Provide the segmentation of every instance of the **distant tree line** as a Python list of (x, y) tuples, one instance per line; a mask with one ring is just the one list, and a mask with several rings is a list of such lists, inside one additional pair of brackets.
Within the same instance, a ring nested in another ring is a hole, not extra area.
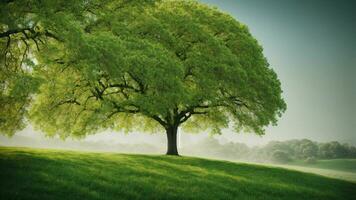
[(336, 141), (325, 143), (319, 143), (306, 139), (300, 140), (291, 140), (283, 142), (271, 142), (266, 145), (263, 149), (267, 151), (272, 161), (279, 162), (287, 162), (294, 159), (299, 160), (304, 160), (307, 162), (313, 162), (314, 160), (325, 159), (355, 158), (356, 158), (356, 147), (350, 145), (346, 143), (342, 144)]
[(258, 162), (265, 162), (286, 163), (295, 160), (303, 160), (310, 163), (323, 159), (356, 158), (356, 147), (346, 143), (345, 144), (335, 141), (324, 143), (319, 143), (306, 139), (282, 141), (271, 141), (266, 145), (259, 147), (249, 147), (245, 144), (241, 143), (235, 143), (231, 142), (223, 144), (219, 143), (219, 141), (213, 138), (209, 138), (198, 143), (195, 149), (188, 149), (196, 155), (234, 160), (244, 160)]

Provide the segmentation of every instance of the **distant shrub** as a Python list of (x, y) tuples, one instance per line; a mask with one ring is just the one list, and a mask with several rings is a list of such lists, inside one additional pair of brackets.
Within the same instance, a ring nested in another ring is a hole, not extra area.
[(317, 160), (315, 157), (309, 157), (305, 159), (305, 162), (308, 164), (315, 164)]
[(287, 153), (283, 151), (277, 150), (273, 152), (272, 155), (271, 159), (273, 162), (280, 163), (286, 163), (290, 161), (291, 160), (288, 154), (289, 153)]

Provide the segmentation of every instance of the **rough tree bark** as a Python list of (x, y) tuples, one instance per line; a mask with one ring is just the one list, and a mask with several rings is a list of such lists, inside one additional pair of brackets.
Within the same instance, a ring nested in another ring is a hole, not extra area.
[(171, 126), (167, 128), (166, 127), (167, 141), (167, 151), (166, 155), (174, 155), (178, 156), (177, 143), (177, 138), (178, 126)]

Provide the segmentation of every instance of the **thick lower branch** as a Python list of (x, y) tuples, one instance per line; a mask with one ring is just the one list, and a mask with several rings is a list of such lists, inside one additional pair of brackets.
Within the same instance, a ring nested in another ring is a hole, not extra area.
[(0, 33), (0, 38), (7, 37), (13, 35), (13, 34), (22, 33), (27, 30), (31, 30), (28, 28), (23, 28), (21, 29), (13, 29)]

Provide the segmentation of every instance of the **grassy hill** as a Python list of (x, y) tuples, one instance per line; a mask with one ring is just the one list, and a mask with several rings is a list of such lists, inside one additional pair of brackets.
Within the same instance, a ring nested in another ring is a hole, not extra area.
[(356, 159), (352, 159), (344, 160), (346, 159), (338, 160), (326, 160), (318, 161), (314, 164), (308, 164), (303, 161), (297, 161), (290, 163), (281, 165), (275, 164), (266, 164), (264, 165), (280, 167), (296, 170), (311, 173), (317, 174), (333, 178), (341, 179), (349, 181), (356, 183), (356, 171), (355, 173), (356, 165)]
[(322, 169), (327, 169), (332, 170), (343, 171), (352, 173), (356, 173), (356, 159), (334, 159), (330, 160), (318, 160), (314, 163), (306, 163), (303, 161), (295, 161), (289, 164), (299, 166), (315, 168)]
[(356, 184), (340, 180), (279, 168), (211, 160), (187, 157), (156, 156), (77, 152), (54, 150), (44, 150), (21, 148), (9, 148), (1, 147), (0, 152), (0, 199), (132, 199), (256, 199), (344, 199), (353, 199), (356, 195)]

